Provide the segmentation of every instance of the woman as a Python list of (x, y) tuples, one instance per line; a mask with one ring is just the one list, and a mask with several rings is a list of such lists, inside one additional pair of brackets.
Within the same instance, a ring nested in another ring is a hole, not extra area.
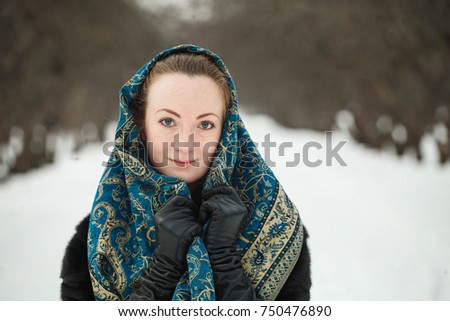
[[(309, 252), (306, 243), (307, 234), (296, 209), (271, 171), (256, 149), (238, 113), (237, 95), (232, 78), (220, 58), (208, 50), (192, 45), (181, 45), (162, 52), (139, 70), (133, 78), (122, 87), (120, 95), (120, 115), (115, 138), (115, 147), (99, 184), (89, 222), (89, 233), (87, 233), (87, 218), (81, 223), (67, 249), (63, 264), (62, 299), (129, 300), (308, 300), (311, 285)], [(87, 259), (74, 263), (87, 247)]]

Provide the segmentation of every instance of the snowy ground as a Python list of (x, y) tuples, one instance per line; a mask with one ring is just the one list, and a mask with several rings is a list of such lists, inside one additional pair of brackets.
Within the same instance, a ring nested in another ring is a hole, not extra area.
[[(399, 159), (391, 153), (372, 151), (352, 141), (344, 131), (333, 131), (333, 148), (341, 141), (348, 140), (339, 153), (348, 166), (341, 166), (333, 159), (333, 166), (325, 166), (325, 133), (303, 130), (290, 130), (277, 125), (267, 117), (242, 115), (254, 142), (262, 142), (267, 133), (278, 146), (283, 142), (293, 142), (293, 146), (286, 149), (284, 156), (279, 155), (275, 147), (271, 149), (270, 159), (276, 163), (273, 169), (292, 201), (296, 204), (309, 231), (312, 260), (312, 300), (450, 300), (450, 196), (447, 189), (450, 181), (450, 166), (441, 167), (437, 165), (437, 156), (430, 137), (423, 140), (422, 146), (426, 159), (420, 165), (410, 155)], [(100, 144), (90, 144), (76, 154), (69, 152), (71, 142), (70, 137), (61, 137), (59, 141), (60, 149), (56, 163), (23, 175), (15, 176), (0, 187), (0, 290), (0, 300), (59, 300), (59, 293), (61, 261), (66, 244), (74, 232), (75, 225), (90, 211), (97, 185), (103, 170), (101, 163), (107, 159)], [(294, 167), (287, 167), (285, 163), (294, 160), (294, 153), (302, 153), (302, 147), (308, 142), (319, 142), (324, 148), (309, 156), (310, 161), (323, 160), (322, 165), (314, 168), (308, 167), (302, 162)], [(264, 157), (264, 150), (260, 145), (260, 150)]]

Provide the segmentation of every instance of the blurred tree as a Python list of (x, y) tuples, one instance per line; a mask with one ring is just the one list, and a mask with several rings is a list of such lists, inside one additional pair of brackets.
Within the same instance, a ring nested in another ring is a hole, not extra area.
[(16, 151), (17, 162), (11, 164), (10, 172), (22, 172), (52, 160), (52, 151), (49, 147), (48, 134), (59, 130), (73, 130), (76, 134), (79, 147), (88, 139), (102, 139), (104, 126), (111, 120), (117, 120), (118, 112), (118, 92), (121, 85), (127, 81), (142, 64), (168, 45), (160, 36), (156, 28), (160, 18), (142, 11), (122, 0), (79, 1), (75, 0), (59, 1), (43, 0), (35, 1), (29, 0), (7, 1), (1, 0), (0, 5), (0, 28), (1, 32), (0, 53), (0, 95), (2, 118), (0, 125), (0, 145), (9, 141), (15, 135), (23, 139), (23, 149)]
[(445, 125), (444, 139), (438, 140), (442, 162), (449, 160), (450, 102), (450, 0), (424, 1), (420, 0), (316, 1), (276, 0), (232, 0), (228, 1), (213, 1), (211, 5), (213, 17), (210, 21), (193, 24), (187, 22), (180, 30), (178, 36), (181, 42), (195, 42), (214, 49), (224, 58), (236, 79), (242, 103), (270, 115), (286, 126), (309, 128), (319, 130), (332, 130), (336, 115), (339, 110), (349, 110), (353, 115), (355, 124), (352, 133), (357, 140), (375, 148), (380, 148), (388, 142), (395, 144), (398, 154), (403, 154), (406, 148), (411, 147), (417, 152), (417, 158), (421, 159), (419, 142), (425, 132), (432, 131), (436, 124)]
[(226, 61), (235, 79), (242, 104), (268, 114), (284, 125), (323, 131), (333, 129), (341, 110), (348, 110), (347, 119), (354, 119), (350, 131), (358, 141), (377, 148), (394, 143), (400, 156), (409, 147), (415, 149), (420, 160), (419, 142), (424, 133), (433, 132), (440, 150), (442, 163), (449, 161), (450, 104), (450, 1), (446, 0), (377, 0), (357, 1), (235, 0), (223, 1), (187, 0), (192, 8), (209, 7), (211, 19), (179, 19), (181, 15), (173, 4), (159, 11), (142, 9), (155, 7), (153, 2), (141, 0), (58, 1), (0, 0), (0, 108), (3, 116), (0, 125), (0, 147), (9, 141), (12, 149), (0, 148), (0, 166), (6, 162), (11, 172), (21, 172), (52, 160), (52, 153), (47, 134), (61, 130), (74, 130), (80, 146), (89, 139), (102, 138), (103, 128), (109, 120), (117, 120), (118, 89), (142, 64), (162, 49), (181, 43), (193, 43), (212, 49)]

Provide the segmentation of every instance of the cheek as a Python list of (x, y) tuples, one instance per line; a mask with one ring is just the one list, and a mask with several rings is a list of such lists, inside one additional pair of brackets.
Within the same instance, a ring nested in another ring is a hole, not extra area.
[(157, 145), (161, 145), (163, 142), (167, 142), (169, 137), (167, 137), (167, 134), (162, 131), (159, 127), (160, 125), (156, 122), (152, 122), (152, 120), (147, 118), (146, 123), (145, 129), (146, 137), (148, 142), (151, 142)]
[(151, 130), (146, 130), (147, 147), (147, 151), (151, 161), (156, 162), (160, 162), (166, 155), (167, 157), (170, 141), (166, 135), (162, 134), (161, 131), (154, 130), (150, 129)]
[(222, 126), (220, 126), (214, 133), (214, 135), (210, 135), (206, 144), (207, 148), (208, 152), (214, 154), (220, 141), (222, 132)]
[(212, 158), (213, 157), (218, 145), (219, 139), (220, 138), (215, 137), (201, 141), (201, 147), (202, 155), (204, 159)]

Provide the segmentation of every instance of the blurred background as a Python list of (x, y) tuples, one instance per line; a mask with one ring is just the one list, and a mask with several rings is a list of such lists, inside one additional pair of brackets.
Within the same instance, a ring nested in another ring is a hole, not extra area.
[[(105, 158), (101, 143), (114, 138), (114, 124), (118, 116), (118, 90), (135, 72), (161, 50), (183, 43), (193, 43), (212, 50), (223, 59), (234, 78), (238, 91), (241, 110), (246, 117), (250, 133), (263, 139), (262, 126), (281, 141), (291, 140), (296, 143), (324, 140), (323, 131), (334, 131), (339, 138), (348, 142), (343, 152), (348, 166), (316, 169), (275, 167), (275, 171), (302, 213), (305, 225), (310, 226), (313, 267), (313, 300), (450, 300), (450, 239), (447, 231), (450, 226), (450, 195), (447, 191), (450, 181), (450, 0), (389, 0), (297, 1), (293, 0), (227, 1), (185, 0), (100, 0), (94, 1), (0, 0), (0, 181), (1, 249), (4, 259), (0, 264), (1, 299), (58, 299), (58, 275), (64, 247), (79, 220), (88, 213), (102, 171), (101, 160)], [(13, 282), (9, 273), (26, 270), (37, 265), (42, 284), (34, 279)], [(55, 259), (48, 264), (48, 252)]]

